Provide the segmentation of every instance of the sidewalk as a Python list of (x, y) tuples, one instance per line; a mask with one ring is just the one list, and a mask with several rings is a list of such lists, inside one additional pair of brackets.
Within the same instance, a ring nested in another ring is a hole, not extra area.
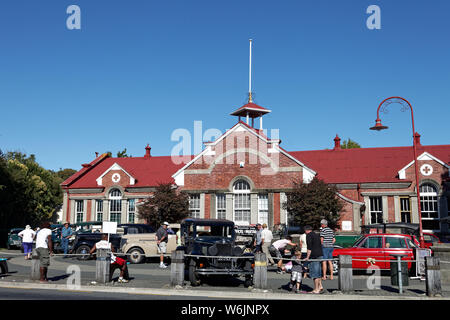
[[(244, 299), (331, 300), (367, 300), (430, 299), (450, 299), (450, 286), (443, 286), (443, 292), (442, 297), (430, 298), (425, 295), (425, 282), (418, 280), (410, 280), (410, 285), (404, 288), (404, 293), (400, 295), (397, 287), (392, 287), (388, 276), (381, 276), (381, 285), (378, 289), (368, 290), (368, 283), (373, 283), (368, 275), (360, 275), (354, 276), (354, 291), (350, 294), (343, 294), (338, 291), (338, 279), (324, 281), (325, 294), (316, 295), (306, 293), (295, 294), (286, 290), (290, 274), (278, 275), (273, 268), (268, 270), (268, 290), (257, 290), (250, 288), (244, 288), (242, 279), (216, 279), (208, 281), (199, 287), (190, 287), (186, 281), (187, 286), (175, 289), (170, 287), (170, 266), (166, 269), (160, 269), (157, 263), (148, 263), (136, 265), (128, 265), (131, 281), (125, 284), (114, 282), (107, 285), (92, 284), (95, 279), (95, 261), (80, 261), (75, 258), (52, 257), (48, 275), (50, 282), (46, 284), (41, 284), (30, 280), (31, 262), (15, 255), (8, 263), (10, 273), (0, 278), (0, 287), (6, 287), (63, 290), (70, 290), (146, 294), (173, 296), (213, 297), (228, 299)], [(72, 275), (73, 270), (80, 270), (80, 287), (76, 289), (69, 285), (74, 284)], [(312, 290), (313, 284), (312, 279), (304, 279), (302, 288), (305, 292)], [(117, 280), (118, 270), (113, 277)], [(1, 256), (7, 256), (3, 250)]]

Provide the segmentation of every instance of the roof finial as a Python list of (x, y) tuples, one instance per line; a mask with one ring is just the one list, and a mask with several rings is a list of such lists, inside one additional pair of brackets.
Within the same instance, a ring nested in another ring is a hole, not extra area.
[(249, 97), (248, 102), (250, 103), (254, 102), (252, 100), (252, 93), (251, 80), (252, 70), (252, 39), (249, 39)]

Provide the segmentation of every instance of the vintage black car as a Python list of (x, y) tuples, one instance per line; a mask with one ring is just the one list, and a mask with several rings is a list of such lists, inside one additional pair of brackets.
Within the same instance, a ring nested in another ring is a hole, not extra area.
[[(253, 277), (254, 255), (251, 253), (244, 253), (243, 249), (235, 244), (236, 236), (234, 226), (234, 222), (228, 220), (210, 219), (202, 219), (186, 218), (181, 223), (182, 246), (177, 248), (177, 250), (184, 250), (186, 255), (190, 255), (185, 258), (185, 266), (191, 285), (195, 286), (199, 285), (204, 277), (219, 276), (224, 276), (245, 277), (244, 285), (247, 287), (252, 285)], [(248, 259), (240, 258), (232, 258), (235, 257), (248, 257)]]
[[(71, 253), (79, 255), (76, 257), (80, 260), (87, 260), (91, 257), (89, 253), (91, 249), (97, 242), (101, 241), (102, 233), (98, 232), (94, 232), (90, 233), (77, 233), (74, 240), (72, 248)], [(120, 249), (121, 239), (122, 238), (120, 234), (110, 234), (109, 240), (117, 253)]]

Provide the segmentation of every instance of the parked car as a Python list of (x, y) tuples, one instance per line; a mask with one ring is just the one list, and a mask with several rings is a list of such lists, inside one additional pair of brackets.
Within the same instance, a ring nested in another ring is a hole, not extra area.
[[(235, 244), (236, 237), (234, 222), (228, 220), (210, 219), (199, 219), (187, 218), (182, 221), (181, 226), (182, 246), (178, 248), (190, 255), (198, 255), (195, 257), (186, 257), (185, 262), (185, 266), (191, 285), (194, 286), (200, 285), (203, 277), (212, 277), (222, 275), (237, 277), (245, 276), (245, 281), (244, 285), (247, 287), (251, 285), (253, 280), (253, 273), (254, 255), (251, 253), (244, 253), (243, 249)], [(250, 259), (243, 259), (223, 258), (223, 256), (237, 257), (248, 256)], [(207, 258), (204, 256), (222, 256), (222, 258)]]
[[(159, 255), (157, 251), (156, 232), (150, 226), (144, 225), (145, 227), (133, 229), (134, 225), (127, 228), (128, 234), (123, 235), (120, 247), (122, 252), (127, 254), (129, 262), (134, 264), (141, 263), (147, 258)], [(168, 234), (167, 253), (170, 253), (175, 250), (177, 246), (175, 234)], [(169, 228), (175, 231), (180, 228), (180, 224), (170, 224)], [(149, 231), (151, 232), (134, 233), (135, 231)]]
[[(89, 252), (94, 246), (97, 242), (101, 241), (102, 236), (102, 232), (92, 232), (88, 233), (76, 233), (72, 248), (71, 253), (76, 254), (80, 254), (83, 256), (78, 256), (78, 259), (83, 260), (88, 260), (90, 256)], [(110, 234), (109, 239), (115, 251), (119, 253), (122, 236), (121, 234)]]
[(23, 230), (23, 228), (11, 228), (8, 234), (7, 241), (7, 248), (8, 250), (13, 248), (16, 249), (21, 249), (22, 247), (22, 239), (17, 234)]
[(129, 223), (131, 224), (119, 224), (118, 227), (120, 227), (124, 229), (124, 235), (131, 234), (153, 233), (155, 232), (154, 227), (153, 229), (150, 225), (144, 224), (133, 224)]
[[(390, 270), (390, 263), (388, 260), (396, 259), (390, 255), (393, 254), (404, 254), (407, 256), (402, 260), (414, 260), (415, 254), (415, 249), (420, 247), (420, 245), (415, 236), (404, 234), (392, 234), (377, 233), (373, 234), (366, 234), (356, 241), (352, 247), (348, 248), (335, 249), (333, 252), (333, 258), (337, 258), (341, 255), (350, 255), (354, 259), (363, 260), (361, 261), (352, 260), (352, 268), (358, 270), (365, 270), (371, 265), (371, 261), (382, 270)], [(334, 263), (333, 267), (335, 272), (337, 273), (338, 263)], [(412, 263), (408, 261), (408, 270), (411, 270)]]
[(440, 239), (435, 235), (431, 233), (427, 233), (425, 232), (423, 233), (424, 239), (424, 243), (426, 248), (431, 249), (432, 246), (437, 243), (442, 243)]

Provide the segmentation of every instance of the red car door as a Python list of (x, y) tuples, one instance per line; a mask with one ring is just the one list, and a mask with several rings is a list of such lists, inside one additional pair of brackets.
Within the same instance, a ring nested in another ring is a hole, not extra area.
[(372, 235), (374, 236), (369, 236), (357, 247), (352, 252), (352, 259), (363, 260), (361, 261), (357, 261), (353, 260), (352, 265), (354, 269), (366, 269), (372, 264), (368, 261), (374, 261), (373, 265), (377, 266), (382, 269), (385, 269), (386, 264), (383, 260), (385, 259), (383, 248), (383, 237), (380, 235)]
[[(385, 235), (385, 256), (386, 260), (395, 260), (397, 259), (391, 256), (393, 254), (403, 254), (407, 256), (401, 259), (403, 260), (413, 260), (414, 256), (413, 252), (407, 244), (407, 239), (405, 236), (397, 235)], [(390, 265), (391, 261), (386, 263), (386, 268), (390, 270)], [(411, 263), (408, 263), (408, 270), (411, 266)]]

